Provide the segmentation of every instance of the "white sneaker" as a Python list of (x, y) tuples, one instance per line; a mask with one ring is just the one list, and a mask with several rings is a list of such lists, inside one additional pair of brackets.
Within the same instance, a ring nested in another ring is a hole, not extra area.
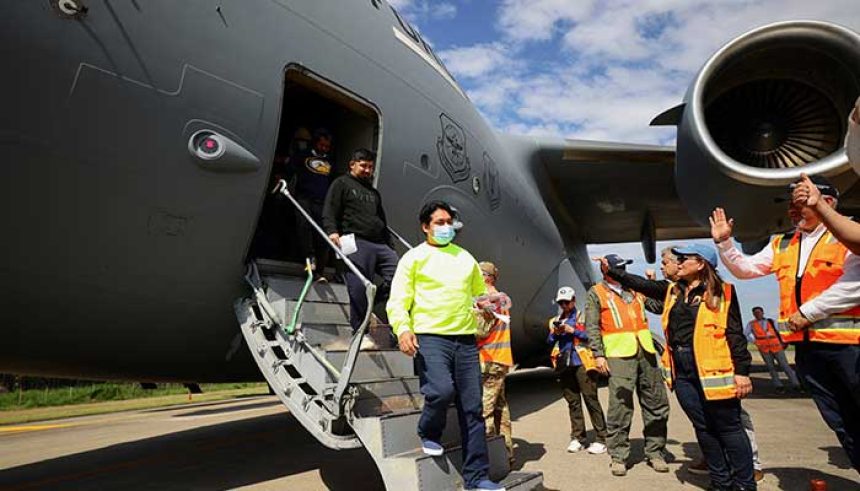
[(598, 442), (593, 442), (587, 447), (586, 451), (591, 454), (601, 454), (606, 453), (607, 449), (606, 445), (602, 443)]
[(370, 350), (374, 350), (378, 349), (378, 347), (373, 339), (369, 335), (365, 335), (362, 340), (360, 346), (360, 351)]
[(573, 438), (567, 448), (567, 452), (574, 453), (581, 451), (583, 449), (583, 445), (577, 440)]

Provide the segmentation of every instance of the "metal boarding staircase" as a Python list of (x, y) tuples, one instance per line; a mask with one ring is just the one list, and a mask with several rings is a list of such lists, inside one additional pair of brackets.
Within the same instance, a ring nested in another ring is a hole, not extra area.
[[(423, 455), (416, 429), (423, 402), (412, 359), (400, 353), (388, 326), (378, 324), (370, 308), (359, 330), (353, 335), (349, 320), (349, 298), (345, 285), (313, 282), (309, 266), (303, 279), (300, 265), (260, 259), (249, 264), (247, 279), (254, 295), (236, 301), (234, 308), (246, 342), (261, 372), (280, 400), (301, 424), (324, 445), (335, 450), (365, 447), (375, 462), (388, 490), (456, 490), (464, 487), (460, 471), (462, 464), (458, 421), (454, 407), (449, 409), (448, 423), (441, 441), (446, 450), (441, 458)], [(530, 490), (541, 486), (543, 478), (540, 472), (511, 472), (503, 438), (498, 436), (488, 439), (491, 479), (502, 482), (507, 490)], [(376, 289), (334, 245), (328, 242), (347, 266), (364, 281), (369, 306), (373, 305)], [(276, 191), (284, 194), (320, 234), (326, 235), (291, 195), (282, 180)], [(375, 340), (378, 349), (358, 350), (365, 335)]]

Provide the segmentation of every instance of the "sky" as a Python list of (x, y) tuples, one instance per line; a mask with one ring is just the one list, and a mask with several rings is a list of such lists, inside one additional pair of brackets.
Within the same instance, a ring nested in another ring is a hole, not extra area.
[[(505, 133), (561, 136), (566, 138), (674, 145), (675, 128), (652, 128), (647, 125), (654, 116), (680, 103), (690, 82), (711, 54), (735, 37), (755, 27), (778, 21), (803, 19), (831, 21), (860, 31), (860, 9), (853, 0), (458, 0), (389, 0), (423, 35), (484, 116), (498, 130)], [(745, 321), (753, 305), (763, 305), (768, 316), (777, 317), (777, 289), (775, 279), (769, 278), (736, 282)], [(614, 252), (635, 260), (630, 271), (642, 273), (647, 266), (639, 243), (588, 246), (592, 256)], [(722, 266), (718, 269), (728, 281), (735, 280)]]

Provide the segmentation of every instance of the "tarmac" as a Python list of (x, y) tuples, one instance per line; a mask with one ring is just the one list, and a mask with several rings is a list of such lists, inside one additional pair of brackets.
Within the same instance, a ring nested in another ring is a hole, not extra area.
[[(273, 397), (267, 396), (111, 414), (13, 426), (0, 426), (0, 490), (61, 490), (80, 489), (171, 490), (214, 489), (297, 490), (375, 490), (384, 488), (372, 460), (363, 450), (330, 451), (315, 441)], [(624, 478), (610, 476), (608, 455), (570, 454), (565, 450), (569, 441), (569, 423), (566, 405), (550, 370), (529, 370), (512, 375), (508, 381), (517, 468), (543, 471), (546, 490), (586, 489), (590, 491), (614, 490), (661, 491), (707, 488), (708, 476), (691, 475), (685, 468), (699, 455), (693, 430), (672, 394), (668, 449), (674, 456), (668, 473), (658, 474), (643, 462), (641, 424), (637, 410), (632, 431), (632, 467)], [(810, 398), (798, 394), (776, 395), (765, 372), (753, 374), (755, 391), (744, 403), (755, 424), (765, 478), (759, 485), (760, 490), (808, 490), (810, 479), (826, 479), (828, 491), (860, 490), (860, 474), (853, 470), (832, 432), (825, 425)], [(600, 389), (605, 411), (606, 389)]]

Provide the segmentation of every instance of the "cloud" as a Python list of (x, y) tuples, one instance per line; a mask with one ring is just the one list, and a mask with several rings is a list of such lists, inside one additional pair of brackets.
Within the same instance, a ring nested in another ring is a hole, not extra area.
[(521, 41), (550, 40), (565, 23), (575, 22), (586, 17), (593, 10), (596, 3), (594, 0), (504, 0), (499, 8), (497, 24), (500, 31), (509, 39)]
[(427, 20), (444, 20), (454, 18), (457, 14), (457, 6), (453, 3), (445, 1), (417, 0), (391, 0), (389, 3), (398, 10), (398, 12), (405, 16), (412, 21)]
[(669, 144), (674, 143), (674, 129), (652, 128), (647, 125), (654, 116), (679, 103), (697, 71), (720, 46), (752, 28), (773, 22), (801, 18), (837, 22), (855, 29), (860, 28), (860, 9), (856, 9), (856, 0), (830, 0), (826, 2), (809, 2), (805, 0), (615, 0), (592, 0), (504, 0), (496, 11), (495, 38), (467, 45), (442, 48), (442, 57), (481, 111), (496, 128), (506, 131), (516, 130), (531, 134), (555, 130), (570, 138)]
[(474, 78), (483, 76), (498, 70), (510, 64), (507, 49), (499, 42), (447, 49), (439, 53), (449, 71), (459, 78)]

